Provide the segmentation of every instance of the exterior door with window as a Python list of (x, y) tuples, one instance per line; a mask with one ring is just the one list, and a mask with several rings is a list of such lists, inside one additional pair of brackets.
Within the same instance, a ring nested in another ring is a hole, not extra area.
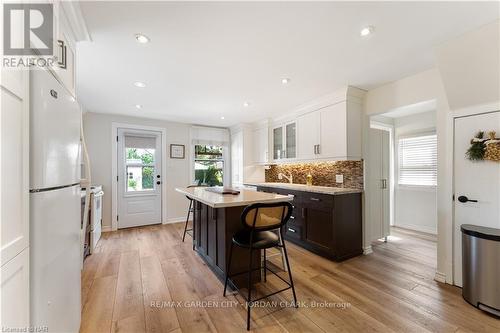
[(117, 167), (118, 173), (118, 228), (124, 228), (154, 224), (158, 224), (162, 222), (161, 199), (162, 194), (161, 187), (162, 180), (161, 169), (162, 154), (161, 149), (161, 133), (153, 131), (146, 131), (127, 129), (118, 129), (118, 154), (117, 159), (118, 163)]
[(489, 131), (495, 131), (498, 137), (500, 133), (500, 111), (486, 114), (464, 117), (455, 119), (454, 152), (454, 215), (453, 266), (454, 284), (461, 287), (462, 283), (462, 241), (461, 224), (469, 224), (500, 229), (500, 163), (488, 160), (472, 161), (466, 157), (466, 153), (471, 145), (471, 140), (478, 131), (483, 131), (486, 138)]

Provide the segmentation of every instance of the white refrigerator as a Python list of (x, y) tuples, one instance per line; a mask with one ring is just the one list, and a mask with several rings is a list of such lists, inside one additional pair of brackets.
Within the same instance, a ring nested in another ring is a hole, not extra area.
[(81, 279), (80, 232), (81, 228), (80, 165), (80, 133), (81, 111), (76, 101), (55, 78), (50, 72), (43, 70), (31, 70), (30, 77), (30, 299), (31, 325), (37, 327), (46, 327), (49, 332), (79, 332), (81, 309)]

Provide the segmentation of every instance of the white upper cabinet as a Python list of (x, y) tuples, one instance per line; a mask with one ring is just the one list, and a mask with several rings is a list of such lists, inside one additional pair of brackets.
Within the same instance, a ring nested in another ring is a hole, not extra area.
[(297, 123), (293, 121), (278, 126), (273, 128), (272, 136), (273, 142), (273, 160), (277, 161), (282, 160), (291, 159), (295, 159), (297, 156)]
[(298, 133), (298, 160), (330, 159), (334, 160), (339, 159), (361, 159), (361, 132), (362, 110), (361, 99), (347, 96), (348, 100), (344, 100), (321, 107), (311, 112), (303, 114), (297, 118)]
[(312, 112), (305, 114), (298, 117), (297, 120), (298, 133), (297, 140), (298, 145), (297, 146), (298, 154), (299, 159), (313, 159), (317, 158), (317, 149), (320, 144), (320, 112)]
[[(361, 159), (362, 106), (365, 93), (362, 89), (351, 87), (346, 87), (323, 97), (301, 106), (292, 112), (271, 122), (269, 126), (262, 126), (262, 122), (252, 130), (253, 158), (254, 164), (261, 165), (269, 163), (273, 161), (277, 163), (293, 161), (300, 161)], [(244, 146), (247, 150), (249, 146), (245, 141)]]
[(268, 127), (260, 127), (262, 128), (257, 128), (253, 130), (253, 158), (255, 164), (265, 164), (269, 162), (269, 148), (268, 131)]
[(66, 16), (62, 5), (59, 0), (54, 3), (54, 22), (56, 35), (54, 39), (54, 53), (56, 60), (52, 68), (61, 82), (74, 97), (75, 95), (75, 42), (68, 18)]

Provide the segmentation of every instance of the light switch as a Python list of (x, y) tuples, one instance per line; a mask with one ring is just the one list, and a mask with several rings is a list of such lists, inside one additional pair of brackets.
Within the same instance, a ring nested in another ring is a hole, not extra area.
[(342, 184), (344, 182), (343, 180), (343, 176), (341, 173), (340, 175), (336, 175), (336, 183), (338, 183)]

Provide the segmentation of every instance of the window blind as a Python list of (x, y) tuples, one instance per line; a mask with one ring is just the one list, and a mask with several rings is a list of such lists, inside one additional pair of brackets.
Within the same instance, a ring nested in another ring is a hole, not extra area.
[(398, 142), (399, 168), (399, 185), (405, 185), (428, 186), (437, 186), (437, 138), (436, 134), (411, 137), (400, 138)]

